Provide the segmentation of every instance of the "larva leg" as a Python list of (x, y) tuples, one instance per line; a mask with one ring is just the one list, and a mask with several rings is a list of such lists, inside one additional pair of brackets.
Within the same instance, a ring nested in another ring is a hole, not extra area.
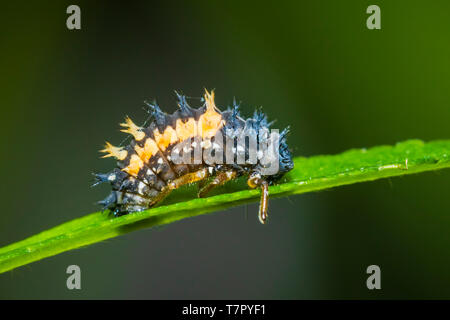
[(268, 216), (268, 208), (269, 196), (268, 185), (267, 181), (263, 180), (258, 176), (254, 176), (250, 178), (249, 178), (247, 182), (249, 186), (249, 187), (253, 188), (260, 187), (261, 189), (261, 196), (259, 210), (258, 215), (259, 221), (264, 225), (266, 221)]
[(208, 176), (208, 172), (206, 168), (185, 175), (174, 180), (168, 184), (168, 188), (173, 189), (171, 190), (176, 189), (186, 184), (188, 184), (203, 180), (207, 178)]
[(218, 186), (222, 185), (229, 181), (233, 179), (237, 176), (237, 172), (233, 170), (228, 170), (230, 171), (221, 172), (217, 175), (214, 178), (211, 182), (205, 185), (200, 187), (198, 194), (198, 197), (205, 197), (207, 193), (208, 193), (213, 189)]
[(268, 216), (268, 207), (269, 197), (268, 184), (265, 180), (261, 185), (261, 197), (259, 211), (258, 215), (259, 219), (262, 224), (265, 224), (266, 221)]
[(198, 189), (200, 190), (210, 183), (211, 182), (207, 179), (206, 179), (199, 181), (198, 185)]
[(167, 186), (164, 186), (161, 191), (157, 194), (155, 198), (152, 199), (149, 205), (149, 207), (153, 206), (160, 202), (166, 197), (170, 194), (173, 189), (172, 189)]
[(184, 185), (196, 182), (204, 179), (208, 177), (208, 173), (207, 169), (202, 169), (195, 172), (190, 173), (173, 180), (166, 185), (156, 197), (151, 200), (150, 206), (154, 205), (161, 201), (172, 192), (172, 190), (176, 189)]

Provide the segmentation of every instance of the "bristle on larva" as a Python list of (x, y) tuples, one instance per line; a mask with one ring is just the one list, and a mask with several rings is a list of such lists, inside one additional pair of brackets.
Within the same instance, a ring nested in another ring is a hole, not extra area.
[(120, 147), (116, 147), (112, 145), (108, 142), (106, 142), (104, 150), (99, 151), (107, 154), (102, 157), (105, 158), (110, 157), (114, 157), (119, 160), (123, 160), (125, 159), (127, 155), (127, 151)]
[(125, 120), (125, 123), (122, 123), (119, 125), (127, 129), (125, 129), (119, 130), (122, 132), (132, 134), (135, 140), (138, 141), (142, 140), (145, 136), (145, 134), (142, 130), (143, 128), (136, 125), (134, 123), (128, 116)]

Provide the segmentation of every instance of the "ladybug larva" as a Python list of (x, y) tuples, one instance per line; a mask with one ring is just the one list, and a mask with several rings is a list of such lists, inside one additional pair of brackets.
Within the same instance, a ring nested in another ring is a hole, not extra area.
[(173, 190), (187, 184), (199, 182), (198, 196), (203, 197), (214, 188), (241, 176), (248, 176), (247, 184), (251, 188), (261, 188), (261, 197), (258, 217), (261, 223), (266, 223), (268, 207), (268, 187), (280, 179), (282, 175), (293, 168), (293, 163), (291, 153), (286, 144), (287, 128), (278, 135), (278, 130), (270, 129), (271, 124), (262, 112), (256, 110), (253, 117), (245, 120), (239, 114), (238, 106), (235, 101), (232, 108), (222, 112), (215, 106), (214, 91), (209, 92), (205, 89), (204, 105), (196, 109), (189, 106), (184, 95), (177, 94), (179, 110), (171, 115), (162, 112), (156, 103), (146, 105), (153, 121), (146, 127), (137, 126), (128, 116), (122, 125), (121, 131), (132, 135), (131, 143), (124, 147), (116, 147), (107, 142), (105, 148), (100, 151), (106, 154), (102, 157), (113, 157), (118, 160), (116, 168), (105, 174), (95, 174), (96, 180), (94, 185), (104, 182), (111, 183), (112, 191), (107, 198), (99, 202), (105, 209), (109, 209), (116, 216), (146, 209), (159, 203)]

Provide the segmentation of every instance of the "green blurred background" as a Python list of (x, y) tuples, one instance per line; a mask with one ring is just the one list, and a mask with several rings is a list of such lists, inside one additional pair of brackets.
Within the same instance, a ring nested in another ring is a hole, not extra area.
[[(117, 129), (125, 114), (140, 122), (144, 122), (143, 100), (155, 98), (167, 112), (177, 109), (173, 89), (198, 98), (204, 88), (215, 88), (218, 105), (224, 107), (235, 97), (242, 102), (243, 113), (249, 115), (260, 105), (280, 129), (291, 124), (290, 144), (296, 155), (334, 154), (355, 147), (367, 147), (414, 138), (426, 140), (449, 138), (450, 100), (450, 2), (446, 1), (202, 1), (176, 2), (36, 1), (2, 5), (0, 16), (1, 112), (1, 184), (0, 247), (98, 209), (93, 203), (107, 194), (108, 186), (90, 189), (91, 171), (106, 171), (113, 167), (114, 161), (99, 159), (98, 151), (106, 139), (117, 144), (125, 137)], [(262, 227), (256, 219), (257, 204), (228, 210), (177, 222), (165, 227), (144, 230), (60, 255), (0, 275), (0, 298), (62, 298), (125, 298), (282, 299), (360, 298), (379, 299), (404, 298), (450, 298), (450, 174), (449, 170), (342, 187), (328, 191), (272, 200), (270, 224)], [(66, 287), (66, 267), (72, 263), (82, 267), (82, 291), (69, 291)], [(66, 7), (71, 4), (81, 6), (81, 31), (66, 30)], [(381, 266), (381, 290), (369, 291), (366, 287), (366, 267), (372, 264)], [(366, 8), (373, 3), (381, 7), (381, 30), (366, 29)]]

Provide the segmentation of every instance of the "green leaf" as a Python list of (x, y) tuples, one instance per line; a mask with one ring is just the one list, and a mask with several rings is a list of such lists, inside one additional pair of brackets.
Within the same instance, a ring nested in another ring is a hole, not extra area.
[[(245, 185), (245, 179), (230, 183), (216, 191), (214, 195), (207, 198), (195, 198), (196, 190), (192, 185), (175, 191), (161, 206), (147, 210), (115, 218), (105, 213), (98, 212), (86, 215), (0, 249), (0, 273), (4, 272), (29, 263), (70, 250), (112, 238), (136, 230), (169, 223), (182, 219), (224, 209), (245, 203), (259, 200), (260, 190), (248, 190)], [(450, 140), (435, 141), (427, 143), (417, 140), (411, 140), (392, 146), (380, 146), (369, 149), (353, 149), (337, 155), (314, 156), (309, 158), (295, 157), (295, 167), (276, 185), (270, 188), (271, 197), (289, 195), (321, 190), (338, 186), (390, 177), (440, 169), (450, 167)]]

